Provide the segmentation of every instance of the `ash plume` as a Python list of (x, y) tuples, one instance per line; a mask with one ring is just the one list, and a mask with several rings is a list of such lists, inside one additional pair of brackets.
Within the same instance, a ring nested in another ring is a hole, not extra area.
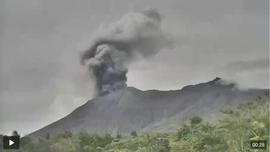
[(126, 87), (127, 85), (126, 83), (127, 79), (126, 75), (128, 71), (127, 63), (131, 62), (135, 55), (139, 53), (141, 55), (145, 57), (153, 56), (157, 53), (162, 49), (171, 47), (172, 43), (167, 36), (161, 26), (162, 18), (160, 14), (156, 10), (152, 9), (148, 9), (140, 12), (129, 13), (123, 16), (122, 19), (109, 25), (108, 27), (99, 29), (93, 34), (93, 38), (89, 48), (81, 53), (80, 60), (82, 65), (86, 65), (96, 82), (96, 90), (98, 94), (102, 94), (112, 92), (118, 89)]

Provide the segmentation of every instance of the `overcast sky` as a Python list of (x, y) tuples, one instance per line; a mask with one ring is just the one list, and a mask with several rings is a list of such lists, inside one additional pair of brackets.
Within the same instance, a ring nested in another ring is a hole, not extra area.
[(78, 51), (86, 49), (89, 45), (91, 34), (101, 24), (105, 24), (118, 20), (121, 16), (130, 11), (136, 11), (148, 7), (156, 8), (164, 18), (163, 26), (165, 30), (173, 35), (177, 44), (174, 49), (161, 51), (155, 56), (148, 59), (139, 59), (131, 65), (128, 75), (128, 85), (144, 90), (149, 89), (158, 89), (162, 90), (179, 89), (186, 85), (209, 81), (218, 76), (225, 79), (238, 82), (243, 88), (269, 88), (269, 55), (268, 46), (269, 40), (268, 36), (269, 32), (269, 0), (162, 0), (83, 0), (0, 0), (0, 133), (8, 133), (15, 129), (23, 134), (27, 134), (63, 117), (92, 97), (92, 84), (85, 68), (80, 66), (78, 60)]

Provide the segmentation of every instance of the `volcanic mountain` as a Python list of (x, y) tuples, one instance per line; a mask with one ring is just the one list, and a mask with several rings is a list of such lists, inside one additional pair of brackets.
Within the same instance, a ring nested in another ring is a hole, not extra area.
[(71, 113), (65, 117), (43, 128), (28, 135), (30, 137), (38, 137), (43, 136), (47, 133), (53, 133), (67, 131), (77, 132), (81, 131), (98, 132), (106, 132), (114, 134), (118, 132), (123, 133), (129, 133), (132, 131), (142, 132), (157, 131), (170, 131), (178, 128), (180, 123), (195, 115), (211, 115), (226, 105), (235, 105), (238, 103), (248, 101), (260, 96), (265, 96), (269, 97), (269, 89), (258, 89), (240, 90), (235, 87), (235, 84), (224, 84), (220, 78), (216, 78), (213, 80), (208, 82), (195, 85), (186, 86), (180, 90), (163, 91), (155, 90), (142, 91), (138, 89), (131, 87), (116, 91), (112, 93), (96, 97), (76, 109)]

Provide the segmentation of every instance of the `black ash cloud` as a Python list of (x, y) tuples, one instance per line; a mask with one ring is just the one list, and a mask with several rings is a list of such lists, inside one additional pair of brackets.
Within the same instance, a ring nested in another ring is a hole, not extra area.
[(98, 94), (108, 93), (126, 87), (126, 83), (127, 79), (126, 75), (128, 71), (127, 63), (131, 61), (137, 53), (138, 53), (145, 57), (153, 56), (154, 55), (164, 48), (169, 48), (172, 46), (172, 42), (164, 31), (161, 26), (162, 19), (160, 14), (156, 10), (152, 9), (148, 9), (141, 12), (129, 13), (123, 16), (122, 19), (109, 25), (108, 27), (104, 28), (100, 28), (93, 34), (93, 38), (89, 49), (81, 53), (80, 59), (82, 64), (88, 66), (89, 70), (96, 82), (96, 88)]

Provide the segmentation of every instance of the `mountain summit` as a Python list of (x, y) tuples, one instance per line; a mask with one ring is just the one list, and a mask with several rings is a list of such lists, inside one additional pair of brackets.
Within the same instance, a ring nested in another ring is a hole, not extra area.
[(142, 91), (133, 87), (128, 87), (121, 90), (118, 90), (112, 93), (96, 97), (76, 109), (70, 114), (63, 118), (43, 128), (28, 135), (30, 137), (36, 137), (43, 136), (47, 133), (53, 133), (65, 131), (80, 132), (78, 131), (101, 132), (106, 132), (114, 134), (118, 132), (125, 133), (130, 133), (131, 131), (146, 132), (152, 131), (156, 129), (156, 131), (165, 131), (168, 129), (178, 129), (168, 125), (170, 125), (172, 121), (183, 121), (194, 115), (204, 115), (210, 114), (214, 111), (219, 110), (224, 105), (229, 104), (233, 105), (243, 101), (247, 101), (260, 96), (269, 96), (269, 90), (263, 89), (241, 90), (237, 89), (234, 84), (228, 84), (220, 83), (221, 79), (217, 77), (213, 80), (208, 82), (195, 85), (186, 86), (180, 90), (161, 91), (155, 90)]

